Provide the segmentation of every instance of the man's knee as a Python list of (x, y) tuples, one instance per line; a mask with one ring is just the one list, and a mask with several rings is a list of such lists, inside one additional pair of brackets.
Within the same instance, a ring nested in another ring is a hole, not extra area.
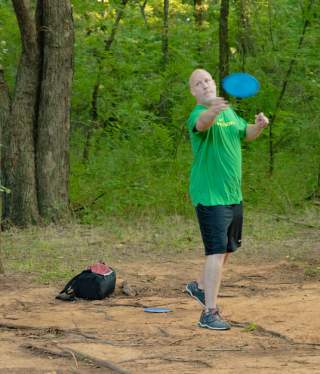
[(213, 254), (205, 256), (207, 257), (207, 261), (212, 263), (216, 263), (220, 265), (223, 265), (225, 258), (226, 253), (216, 253), (218, 254)]

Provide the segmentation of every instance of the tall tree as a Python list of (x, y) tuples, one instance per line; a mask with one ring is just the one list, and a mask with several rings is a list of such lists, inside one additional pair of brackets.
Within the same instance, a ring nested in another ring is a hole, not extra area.
[(39, 97), (38, 117), (36, 143), (36, 157), (37, 193), (40, 215), (51, 222), (64, 217), (68, 212), (69, 139), (70, 117), (70, 98), (73, 68), (72, 64), (73, 46), (73, 23), (70, 2), (65, 0), (43, 0), (39, 13), (40, 19), (41, 55), (41, 85), (38, 93)]
[(39, 219), (36, 182), (35, 145), (34, 140), (37, 115), (39, 81), (40, 59), (39, 43), (37, 29), (29, 1), (23, 0), (12, 0), (20, 31), (22, 48), (21, 55), (16, 78), (16, 82), (9, 119), (4, 133), (8, 134), (7, 142), (4, 143), (4, 185), (11, 189), (11, 195), (5, 195), (4, 214), (5, 218), (19, 225), (26, 225), (30, 223), (37, 223)]
[(220, 95), (228, 96), (224, 91), (222, 85), (222, 79), (229, 74), (229, 51), (228, 30), (228, 26), (229, 4), (229, 0), (221, 0), (220, 13), (219, 36), (219, 71)]
[[(4, 78), (4, 74), (2, 66), (0, 64), (0, 146), (2, 150), (3, 138), (4, 134), (3, 133), (3, 129), (7, 127), (7, 123), (10, 110), (10, 102), (9, 91)], [(2, 205), (2, 198), (0, 195), (0, 274), (4, 273), (4, 268), (2, 260), (1, 233), (1, 227)], [(3, 178), (0, 173), (0, 193), (5, 192), (3, 191), (2, 182)], [(0, 171), (2, 174), (2, 160), (0, 156)]]
[(38, 0), (36, 6), (36, 13), (34, 13), (32, 3), (28, 0), (12, 0), (20, 31), (22, 50), (16, 78), (16, 82), (9, 117), (4, 130), (4, 180), (3, 184), (11, 190), (11, 194), (5, 196), (4, 217), (14, 224), (23, 226), (37, 223), (43, 218), (48, 221), (56, 221), (68, 214), (68, 168), (69, 117), (72, 68), (73, 34), (73, 24), (70, 0)]

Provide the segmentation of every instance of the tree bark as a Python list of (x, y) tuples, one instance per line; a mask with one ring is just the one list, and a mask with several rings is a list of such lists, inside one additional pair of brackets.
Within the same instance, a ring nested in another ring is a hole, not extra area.
[(10, 223), (20, 226), (40, 223), (42, 217), (51, 222), (64, 215), (68, 208), (68, 171), (69, 116), (72, 63), (73, 27), (71, 12), (70, 0), (37, 0), (36, 5), (36, 15), (30, 0), (12, 0), (13, 5), (20, 31), (22, 48), (10, 113), (3, 130), (3, 183), (12, 193), (4, 195), (4, 218)]
[(0, 64), (0, 145), (1, 149), (0, 168), (1, 177), (0, 178), (0, 184), (4, 183), (3, 182), (2, 169), (3, 156), (2, 158), (3, 150), (3, 143), (7, 142), (7, 137), (5, 133), (8, 127), (8, 120), (10, 112), (10, 105), (11, 107), (9, 92), (8, 87), (5, 80), (3, 68)]
[(68, 190), (69, 156), (70, 101), (73, 67), (72, 57), (74, 37), (71, 5), (68, 0), (42, 0), (42, 19), (40, 30), (43, 34), (43, 63), (41, 71), (41, 83), (37, 138), (37, 176), (39, 211), (42, 217), (51, 222), (55, 222), (67, 216), (69, 212)]
[(35, 150), (34, 143), (37, 101), (39, 61), (39, 52), (37, 36), (35, 25), (32, 19), (31, 7), (29, 1), (25, 0), (12, 0), (16, 14), (20, 30), (22, 46), (22, 52), (17, 73), (15, 91), (7, 128), (5, 132), (8, 136), (6, 144), (4, 144), (4, 184), (11, 190), (10, 194), (5, 195), (4, 214), (15, 224), (24, 226), (25, 225), (38, 223), (39, 219), (36, 188), (35, 167)]
[(229, 53), (228, 30), (228, 24), (229, 4), (229, 0), (221, 0), (220, 14), (219, 37), (219, 79), (220, 95), (227, 98), (227, 94), (223, 91), (222, 82), (223, 78), (229, 74)]
[(0, 170), (1, 174), (0, 181), (0, 274), (4, 274), (4, 267), (2, 259), (1, 234), (2, 228), (2, 224), (1, 220), (3, 207), (3, 201), (2, 194), (6, 194), (1, 189), (3, 182), (2, 167), (2, 163), (3, 143), (7, 137), (4, 132), (7, 130), (7, 125), (10, 112), (10, 100), (9, 91), (6, 83), (4, 78), (4, 74), (2, 66), (0, 64), (0, 148), (1, 146), (0, 153), (1, 153), (0, 160)]

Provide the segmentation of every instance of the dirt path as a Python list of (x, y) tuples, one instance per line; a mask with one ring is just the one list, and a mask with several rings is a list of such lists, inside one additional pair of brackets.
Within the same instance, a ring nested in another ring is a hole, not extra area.
[[(320, 311), (319, 282), (306, 280), (300, 268), (284, 263), (250, 267), (233, 263), (226, 271), (220, 301), (223, 316), (233, 324), (231, 331), (218, 332), (201, 329), (196, 326), (201, 307), (184, 292), (185, 283), (195, 274), (191, 269), (201, 264), (198, 260), (169, 260), (152, 265), (150, 261), (117, 266), (119, 276), (127, 281), (135, 296), (125, 296), (119, 287), (113, 297), (102, 301), (68, 303), (55, 300), (59, 287), (36, 287), (32, 284), (21, 283), (16, 277), (0, 277), (0, 373), (193, 373), (205, 374), (214, 373), (298, 373), (320, 373)], [(167, 306), (173, 311), (166, 314), (154, 314), (144, 313), (143, 306)]]

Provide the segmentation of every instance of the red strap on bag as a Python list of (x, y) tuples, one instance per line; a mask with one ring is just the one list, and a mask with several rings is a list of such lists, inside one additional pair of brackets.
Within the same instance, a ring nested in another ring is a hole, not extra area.
[(112, 273), (112, 269), (107, 265), (103, 263), (96, 263), (94, 264), (89, 266), (88, 269), (95, 273), (102, 275), (104, 275), (104, 276), (109, 274)]

